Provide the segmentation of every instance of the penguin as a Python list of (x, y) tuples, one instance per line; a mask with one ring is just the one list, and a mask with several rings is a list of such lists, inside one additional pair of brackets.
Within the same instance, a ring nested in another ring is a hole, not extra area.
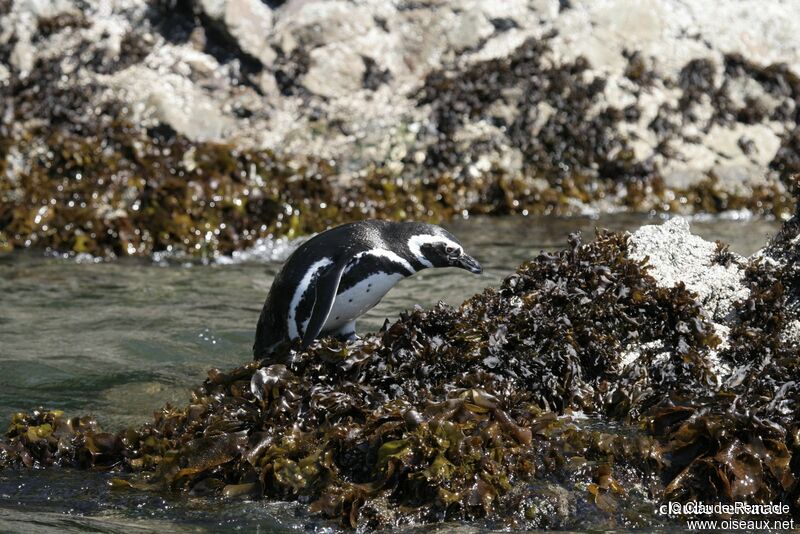
[(320, 336), (334, 336), (344, 340), (356, 340), (355, 320), (375, 306), (390, 289), (401, 280), (426, 268), (457, 267), (479, 275), (483, 269), (479, 262), (464, 252), (463, 246), (453, 235), (437, 225), (415, 222), (394, 222), (382, 220), (367, 220), (342, 225), (317, 234), (293, 252), (273, 281), (258, 321), (253, 352), (256, 360), (268, 357), (281, 342), (301, 338), (303, 349)]

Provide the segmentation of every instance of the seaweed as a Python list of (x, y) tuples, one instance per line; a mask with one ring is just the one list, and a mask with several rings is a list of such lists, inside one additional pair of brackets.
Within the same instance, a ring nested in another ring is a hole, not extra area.
[[(771, 269), (754, 258), (748, 268), (749, 297), (736, 305), (737, 318), (724, 348), (693, 294), (682, 285), (661, 288), (648, 273), (648, 262), (628, 256), (628, 235), (599, 231), (594, 241), (584, 244), (576, 233), (562, 252), (539, 254), (502, 282), (454, 307), (443, 305), (406, 312), (394, 323), (353, 343), (322, 338), (303, 351), (297, 343), (286, 343), (269, 359), (226, 371), (212, 370), (184, 408), (164, 407), (147, 425), (104, 433), (91, 418), (67, 418), (61, 413), (42, 410), (14, 416), (0, 448), (0, 466), (104, 468), (119, 473), (112, 485), (122, 491), (174, 491), (196, 495), (294, 500), (308, 504), (309, 511), (349, 527), (375, 527), (457, 520), (515, 528), (579, 528), (591, 525), (639, 527), (669, 524), (669, 519), (653, 515), (660, 501), (786, 502), (799, 517), (797, 444), (799, 388), (795, 386), (800, 357), (797, 345), (780, 340), (788, 320), (798, 316), (786, 299), (797, 292), (792, 284), (797, 219), (793, 219), (768, 247)], [(712, 370), (714, 357), (740, 367), (723, 384)]]
[(770, 164), (770, 168), (778, 171), (783, 178), (788, 181), (792, 177), (800, 173), (800, 126), (791, 131), (786, 133), (783, 137), (781, 145), (775, 157)]
[(736, 256), (733, 252), (730, 251), (730, 247), (728, 244), (718, 240), (716, 243), (716, 248), (715, 253), (712, 259), (712, 263), (715, 263), (727, 267), (734, 263)]
[(86, 18), (85, 14), (79, 12), (75, 13), (66, 12), (53, 17), (41, 18), (37, 20), (37, 30), (36, 37), (44, 39), (48, 38), (52, 35), (68, 28), (87, 28), (91, 26), (90, 22)]
[(273, 67), (274, 75), (277, 85), (283, 96), (303, 96), (308, 97), (308, 92), (300, 82), (303, 77), (309, 70), (311, 59), (307, 51), (298, 48), (291, 51), (288, 55), (281, 49), (277, 50), (278, 56)]
[(624, 71), (625, 77), (635, 82), (639, 85), (645, 87), (652, 86), (657, 78), (656, 74), (647, 63), (642, 53), (638, 51), (630, 51), (626, 49), (623, 52), (623, 56), (627, 59), (628, 63)]
[[(227, 143), (192, 143), (166, 126), (143, 131), (128, 123), (117, 120), (96, 124), (73, 121), (73, 114), (80, 114), (80, 106), (59, 108), (68, 116), (52, 116), (51, 124), (64, 123), (65, 127), (39, 130), (45, 146), (60, 148), (41, 152), (32, 160), (25, 180), (0, 182), (0, 219), (9, 247), (36, 246), (101, 256), (148, 255), (158, 251), (171, 250), (198, 256), (212, 256), (248, 247), (258, 238), (279, 235), (298, 236), (321, 230), (335, 223), (377, 215), (390, 218), (431, 218), (433, 214), (426, 206), (434, 205), (437, 189), (446, 189), (446, 184), (397, 184), (391, 176), (377, 169), (368, 176), (367, 183), (340, 188), (330, 179), (338, 171), (327, 162), (310, 160), (303, 165), (267, 151), (241, 150)], [(456, 209), (441, 202), (437, 215), (446, 218)], [(72, 95), (58, 94), (53, 98), (74, 100)]]
[[(582, 56), (570, 63), (553, 67), (546, 58), (549, 47), (546, 39), (529, 39), (508, 57), (478, 63), (455, 76), (442, 71), (434, 72), (427, 77), (418, 97), (419, 104), (433, 104), (433, 122), (437, 128), (438, 141), (429, 147), (425, 163), (446, 170), (460, 163), (455, 159), (462, 151), (454, 144), (453, 135), (464, 121), (490, 117), (491, 105), (498, 102), (515, 106), (517, 118), (507, 126), (509, 144), (521, 149), (528, 172), (534, 176), (542, 176), (554, 183), (575, 175), (586, 174), (601, 179), (646, 176), (650, 170), (632, 164), (630, 147), (613, 132), (621, 117), (610, 109), (595, 116), (588, 111), (597, 101), (605, 86), (604, 78), (585, 76), (590, 66)], [(543, 118), (540, 104), (547, 104), (553, 111)]]
[(678, 85), (683, 92), (679, 102), (679, 107), (685, 114), (690, 112), (691, 106), (699, 101), (702, 95), (712, 93), (717, 89), (716, 74), (716, 67), (713, 61), (709, 59), (695, 59), (688, 62), (681, 70), (679, 74)]
[[(732, 324), (728, 345), (719, 354), (720, 359), (732, 363), (733, 369), (721, 388), (709, 402), (688, 401), (682, 406), (664, 406), (653, 413), (649, 423), (655, 434), (670, 442), (664, 453), (672, 457), (674, 477), (664, 492), (670, 500), (782, 502), (791, 503), (793, 517), (798, 515), (800, 463), (796, 454), (800, 427), (800, 389), (796, 384), (800, 363), (800, 344), (797, 337), (786, 330), (800, 317), (797, 261), (800, 257), (797, 242), (800, 218), (797, 213), (770, 242), (763, 252), (750, 259), (745, 271), (745, 282), (750, 295), (735, 305), (736, 320)], [(720, 247), (717, 255), (726, 255), (727, 249)]]
[[(84, 252), (98, 256), (147, 255), (165, 250), (204, 258), (248, 247), (258, 238), (300, 235), (365, 217), (443, 221), (457, 214), (571, 214), (581, 205), (614, 203), (636, 211), (716, 211), (742, 209), (782, 216), (794, 205), (784, 187), (798, 169), (798, 131), (786, 130), (781, 137), (781, 146), (770, 166), (781, 180), (734, 189), (711, 172), (707, 179), (681, 190), (670, 190), (654, 162), (678, 158), (675, 147), (699, 100), (709, 100), (714, 110), (711, 120), (698, 126), (706, 130), (715, 123), (796, 122), (800, 90), (796, 76), (784, 65), (757, 66), (739, 56), (727, 55), (721, 77), (714, 62), (696, 59), (685, 66), (677, 80), (663, 79), (641, 53), (627, 52), (626, 80), (635, 96), (662, 84), (680, 91), (679, 106), (664, 104), (648, 127), (657, 135), (656, 158), (641, 158), (623, 132), (643, 115), (638, 101), (618, 109), (606, 103), (606, 79), (592, 71), (585, 57), (559, 63), (553, 61), (549, 34), (528, 40), (505, 58), (467, 62), (456, 60), (428, 74), (419, 90), (408, 96), (428, 119), (401, 161), (374, 164), (255, 149), (224, 142), (193, 142), (164, 124), (133, 124), (126, 102), (115, 101), (100, 77), (83, 75), (77, 83), (71, 64), (56, 54), (41, 54), (28, 75), (12, 71), (8, 80), (0, 140), (0, 249), (36, 247), (72, 254)], [(311, 128), (341, 128), (342, 122), (326, 116), (327, 106), (304, 88), (301, 82), (309, 67), (308, 51), (301, 47), (286, 52), (276, 48), (277, 58), (268, 70), (244, 54), (188, 0), (158, 0), (148, 4), (143, 24), (123, 36), (124, 55), (112, 58), (100, 44), (75, 35), (74, 51), (91, 73), (112, 73), (143, 61), (158, 46), (159, 34), (169, 42), (202, 48), (227, 66), (230, 85), (246, 85), (258, 95), (262, 91), (251, 75), (274, 76), (280, 93), (306, 102)], [(56, 33), (79, 32), (87, 23), (84, 15), (70, 14), (40, 21), (36, 39), (46, 40)], [(737, 79), (756, 84), (777, 103), (773, 109), (747, 94), (743, 103), (731, 96)], [(373, 90), (390, 81), (392, 74), (365, 56), (364, 88)], [(258, 115), (252, 103), (235, 100), (227, 111), (241, 122)], [(475, 125), (486, 126), (487, 135), (459, 135)], [(759, 147), (743, 138), (739, 144), (745, 154)], [(13, 38), (0, 49), (6, 59), (14, 45)], [(498, 33), (512, 23), (495, 19)]]

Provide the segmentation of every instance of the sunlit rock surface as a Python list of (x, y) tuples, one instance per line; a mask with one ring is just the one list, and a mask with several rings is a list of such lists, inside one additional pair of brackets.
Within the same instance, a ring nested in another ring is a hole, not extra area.
[(672, 528), (686, 520), (656, 514), (660, 504), (671, 501), (786, 503), (793, 518), (800, 518), (800, 466), (798, 462), (800, 345), (794, 332), (799, 318), (797, 269), (800, 217), (794, 216), (760, 253), (744, 259), (690, 234), (687, 222), (677, 219), (627, 235), (599, 231), (591, 243), (571, 235), (565, 249), (531, 258), (500, 284), (454, 307), (412, 310), (374, 334), (347, 345), (325, 338), (303, 352), (295, 345), (282, 346), (270, 361), (251, 362), (231, 371), (212, 370), (184, 408), (164, 407), (149, 424), (112, 433), (102, 432), (93, 420), (42, 410), (14, 416), (0, 448), (0, 463), (6, 468), (57, 466), (113, 469), (120, 476), (111, 483), (121, 491), (174, 491), (191, 495), (294, 500), (307, 504), (309, 513), (352, 527), (370, 528), (453, 521), (493, 528)]

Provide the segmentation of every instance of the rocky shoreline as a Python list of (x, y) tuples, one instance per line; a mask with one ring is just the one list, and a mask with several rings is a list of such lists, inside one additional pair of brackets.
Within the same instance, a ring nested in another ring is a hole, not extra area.
[(57, 466), (111, 470), (120, 474), (111, 484), (121, 491), (176, 491), (198, 496), (292, 500), (307, 504), (310, 512), (351, 527), (383, 527), (446, 521), (465, 521), (492, 527), (581, 529), (669, 526), (686, 519), (656, 514), (660, 504), (671, 501), (786, 503), (791, 518), (800, 519), (800, 391), (797, 380), (800, 363), (800, 289), (797, 268), (800, 252), (800, 214), (794, 215), (764, 249), (746, 259), (691, 234), (687, 223), (679, 218), (629, 234), (599, 231), (590, 243), (573, 234), (564, 250), (532, 258), (500, 284), (456, 306), (412, 310), (379, 332), (347, 345), (329, 339), (316, 342), (306, 351), (287, 345), (270, 362), (253, 362), (228, 372), (212, 370), (184, 408), (167, 406), (141, 427), (106, 434), (90, 417), (74, 418), (44, 410), (15, 415), (0, 447), (0, 463), (4, 468)]
[(31, 246), (100, 256), (145, 255), (165, 250), (212, 257), (250, 246), (257, 238), (305, 234), (336, 223), (372, 216), (440, 220), (467, 213), (569, 213), (623, 209), (688, 213), (746, 209), (755, 213), (785, 215), (793, 210), (787, 184), (800, 169), (800, 64), (800, 26), (789, 2), (771, 0), (749, 9), (734, 0), (714, 3), (607, 0), (600, 2), (544, 0), (425, 2), (206, 0), (115, 0), (94, 5), (70, 0), (49, 0), (32, 3), (5, 0), (0, 7), (0, 250)]

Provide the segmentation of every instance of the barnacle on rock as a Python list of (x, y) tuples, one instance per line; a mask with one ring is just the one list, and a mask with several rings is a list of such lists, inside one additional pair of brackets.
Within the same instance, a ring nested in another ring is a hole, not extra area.
[[(444, 170), (459, 165), (458, 156), (463, 152), (457, 146), (453, 135), (469, 120), (484, 119), (497, 122), (493, 114), (497, 104), (514, 107), (516, 120), (500, 126), (507, 128), (509, 143), (523, 152), (525, 171), (532, 177), (543, 177), (555, 185), (568, 178), (584, 175), (602, 179), (644, 177), (651, 171), (632, 161), (630, 146), (613, 132), (623, 116), (610, 110), (593, 116), (588, 110), (597, 102), (605, 86), (605, 79), (586, 75), (590, 64), (581, 56), (573, 62), (552, 68), (547, 59), (548, 40), (529, 39), (509, 57), (479, 63), (456, 75), (445, 72), (435, 72), (428, 76), (419, 96), (419, 103), (432, 103), (439, 141), (428, 149), (426, 165), (437, 165)], [(523, 197), (516, 199), (523, 203), (530, 201)], [(469, 154), (481, 152), (470, 149)]]

